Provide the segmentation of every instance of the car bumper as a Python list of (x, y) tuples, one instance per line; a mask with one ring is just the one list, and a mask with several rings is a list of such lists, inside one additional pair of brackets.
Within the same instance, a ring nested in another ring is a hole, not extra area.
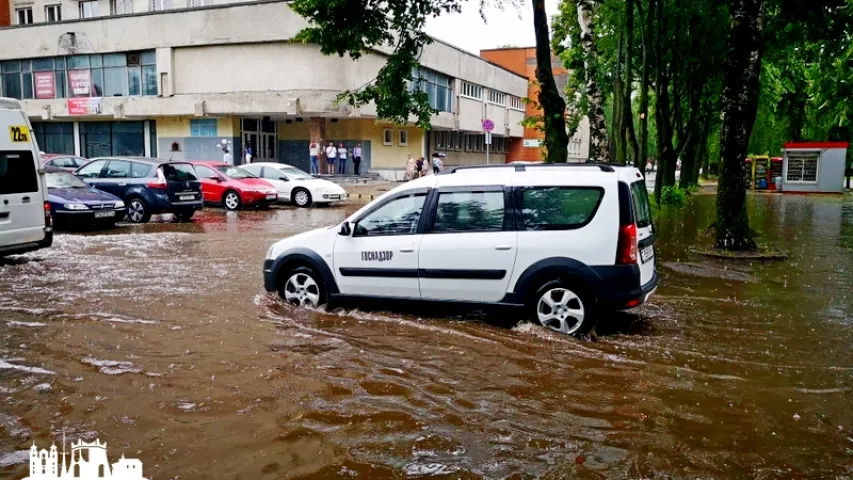
[(0, 247), (0, 257), (10, 255), (17, 255), (49, 247), (52, 245), (53, 235), (53, 229), (50, 227), (44, 227), (45, 237), (40, 241), (14, 245), (8, 245)]
[(599, 299), (601, 306), (610, 310), (625, 310), (637, 307), (647, 302), (655, 292), (659, 284), (659, 278), (656, 271), (651, 280), (644, 285), (635, 288), (621, 289)]
[(330, 203), (344, 201), (348, 200), (348, 194), (344, 193), (340, 194), (335, 194), (325, 193), (319, 194), (319, 193), (312, 199), (316, 203)]
[(244, 193), (242, 196), (242, 201), (244, 205), (251, 205), (266, 204), (275, 203), (278, 199), (278, 194), (271, 194), (249, 193), (251, 194)]
[[(52, 214), (54, 218), (57, 222), (83, 222), (116, 221), (121, 220), (125, 215), (127, 211), (123, 208), (118, 209), (88, 210), (78, 211), (62, 210), (54, 211)], [(111, 212), (113, 215), (104, 217), (96, 216), (96, 213), (102, 213), (105, 212)]]
[(274, 260), (268, 259), (264, 261), (263, 267), (264, 287), (267, 292), (272, 292), (276, 291), (275, 278), (274, 264)]

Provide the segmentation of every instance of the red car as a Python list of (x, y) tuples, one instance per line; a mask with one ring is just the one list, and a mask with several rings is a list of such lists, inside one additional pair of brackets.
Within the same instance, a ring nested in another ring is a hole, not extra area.
[(43, 167), (51, 167), (61, 169), (69, 172), (73, 172), (89, 161), (85, 158), (67, 154), (56, 154), (46, 153), (41, 155)]
[(266, 208), (277, 201), (278, 196), (276, 188), (265, 180), (261, 179), (242, 169), (222, 162), (198, 161), (192, 163), (202, 184), (203, 195), (205, 203), (211, 203), (220, 204), (229, 210), (236, 210), (242, 207), (255, 207)]

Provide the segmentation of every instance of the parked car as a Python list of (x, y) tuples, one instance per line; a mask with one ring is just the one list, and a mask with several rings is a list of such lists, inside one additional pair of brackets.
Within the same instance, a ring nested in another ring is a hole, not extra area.
[(280, 202), (290, 202), (301, 207), (308, 207), (314, 203), (330, 203), (342, 201), (347, 199), (347, 193), (342, 187), (330, 181), (315, 177), (295, 167), (286, 164), (266, 162), (259, 162), (239, 167), (271, 183), (277, 190)]
[(53, 237), (52, 222), (49, 205), (46, 200), (47, 194), (44, 175), (40, 173), (40, 157), (28, 118), (22, 110), (19, 101), (8, 98), (0, 98), (0, 130), (9, 133), (0, 135), (0, 257), (8, 255), (19, 254), (51, 246)]
[(41, 154), (42, 162), (43, 167), (49, 167), (58, 168), (69, 172), (73, 172), (88, 161), (86, 158), (72, 155), (60, 154)]
[(368, 204), (335, 227), (318, 229), (278, 241), (268, 250), (263, 270), (266, 291), (276, 291), (285, 301), (298, 305), (320, 305), (343, 297), (507, 305), (523, 308), (530, 319), (558, 332), (577, 335), (591, 331), (601, 311), (630, 309), (646, 302), (658, 286), (653, 245), (655, 241), (648, 197), (643, 177), (637, 168), (586, 164), (530, 165), (457, 167), (401, 185)]
[(237, 210), (244, 207), (250, 207), (267, 208), (278, 200), (278, 194), (273, 185), (241, 168), (221, 162), (193, 162), (202, 184), (205, 202), (220, 204), (229, 210)]
[(124, 218), (126, 210), (124, 201), (112, 194), (97, 189), (87, 184), (83, 180), (60, 168), (48, 167), (46, 171), (46, 179), (48, 191), (48, 200), (56, 227), (79, 227), (95, 225), (102, 226), (114, 226), (116, 222)]
[(135, 223), (147, 223), (153, 214), (173, 213), (182, 221), (190, 220), (196, 211), (203, 208), (203, 200), (201, 184), (192, 165), (185, 162), (175, 162), (153, 158), (133, 157), (94, 158), (74, 173), (89, 185), (106, 192), (114, 194), (126, 203), (128, 221)]

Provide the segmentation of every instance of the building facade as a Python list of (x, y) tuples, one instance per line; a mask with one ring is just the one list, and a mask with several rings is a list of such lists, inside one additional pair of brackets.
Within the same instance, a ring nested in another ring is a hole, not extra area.
[[(523, 48), (504, 48), (485, 50), (480, 50), (481, 57), (491, 62), (524, 76), (528, 79), (528, 89), (526, 97), (534, 100), (538, 103), (539, 89), (536, 82), (536, 47), (525, 47)], [(543, 160), (542, 149), (544, 133), (536, 129), (530, 128), (523, 128), (523, 138), (510, 140), (507, 150), (507, 158), (510, 162), (514, 160), (535, 161)], [(577, 130), (569, 139), (568, 152), (568, 161), (586, 161), (589, 157), (589, 120), (584, 116)], [(565, 99), (565, 90), (568, 79), (568, 72), (558, 58), (552, 56), (551, 66), (558, 89)], [(529, 103), (523, 106), (526, 116), (542, 116), (542, 111), (537, 105)]]
[(426, 47), (420, 56), (421, 68), (412, 73), (411, 85), (426, 92), (437, 113), (432, 119), (433, 130), (428, 133), (412, 125), (398, 126), (379, 120), (372, 104), (357, 109), (334, 101), (340, 92), (359, 88), (372, 80), (385, 61), (388, 50), (378, 49), (357, 59), (322, 55), (318, 47), (291, 41), (307, 23), (282, 0), (210, 5), (207, 0), (9, 0), (13, 26), (0, 29), (0, 95), (21, 99), (42, 151), (79, 154), (83, 156), (140, 155), (189, 160), (220, 160), (226, 145), (239, 163), (249, 147), (254, 160), (279, 161), (308, 169), (310, 140), (363, 145), (363, 167), (388, 175), (400, 176), (408, 156), (427, 156), (433, 151), (430, 140), (439, 137), (448, 165), (485, 163), (482, 122), (486, 117), (494, 120), (493, 162), (503, 162), (512, 139), (522, 138), (520, 98), (527, 94), (526, 77), (438, 41)]

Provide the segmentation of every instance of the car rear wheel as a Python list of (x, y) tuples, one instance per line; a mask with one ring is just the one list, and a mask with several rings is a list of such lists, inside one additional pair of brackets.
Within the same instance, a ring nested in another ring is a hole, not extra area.
[(146, 223), (150, 220), (151, 214), (147, 204), (140, 198), (132, 198), (127, 204), (127, 216), (129, 221), (133, 223)]
[(298, 188), (293, 191), (292, 196), (295, 205), (302, 207), (309, 207), (312, 203), (312, 197), (309, 191), (303, 188)]
[(589, 333), (595, 325), (597, 321), (596, 305), (594, 299), (588, 294), (586, 290), (573, 283), (558, 279), (547, 282), (538, 289), (534, 295), (531, 307), (532, 318), (545, 327), (560, 333), (578, 336)]
[(305, 306), (318, 307), (326, 302), (324, 294), (323, 281), (313, 270), (307, 267), (297, 267), (285, 275), (287, 279), (282, 285), (279, 293), (283, 299), (292, 304), (298, 306)]
[(240, 196), (238, 193), (232, 190), (228, 190), (223, 196), (222, 202), (226, 209), (233, 211), (237, 210), (241, 207), (242, 203)]

